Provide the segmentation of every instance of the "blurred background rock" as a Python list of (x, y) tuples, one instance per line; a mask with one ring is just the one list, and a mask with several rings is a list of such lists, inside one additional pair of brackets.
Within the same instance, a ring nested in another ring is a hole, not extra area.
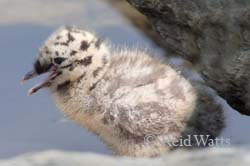
[[(128, 19), (136, 27), (142, 31), (158, 45), (168, 52), (167, 56), (179, 56), (193, 63), (196, 70), (200, 72), (208, 85), (217, 90), (220, 95), (225, 98), (232, 107), (241, 113), (246, 115), (250, 115), (250, 106), (249, 102), (250, 98), (250, 74), (249, 70), (250, 50), (250, 0), (192, 0), (188, 1), (176, 0), (148, 0), (144, 1), (136, 0), (106, 0)], [(128, 2), (141, 13), (138, 13), (125, 3)], [(158, 32), (158, 35), (153, 32)]]

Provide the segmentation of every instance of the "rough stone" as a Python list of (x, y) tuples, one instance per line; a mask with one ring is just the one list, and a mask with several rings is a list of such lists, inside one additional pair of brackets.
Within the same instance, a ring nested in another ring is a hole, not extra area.
[(229, 102), (229, 104), (243, 114), (250, 115), (250, 106), (249, 102), (250, 96), (250, 89), (249, 85), (250, 77), (250, 12), (250, 0), (163, 0), (127, 0), (130, 4), (147, 17), (163, 40), (165, 45), (172, 55), (180, 56), (188, 60), (194, 64), (197, 70), (201, 73), (207, 84), (216, 90), (223, 97)]

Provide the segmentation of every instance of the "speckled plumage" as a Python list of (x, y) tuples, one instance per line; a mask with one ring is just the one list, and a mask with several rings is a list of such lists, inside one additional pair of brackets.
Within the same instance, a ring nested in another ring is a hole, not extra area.
[[(188, 135), (196, 134), (209, 135), (213, 138), (218, 136), (223, 127), (223, 113), (218, 103), (214, 101), (213, 97), (215, 94), (206, 90), (206, 86), (196, 80), (190, 79), (179, 70), (173, 67), (165, 60), (161, 60), (137, 49), (133, 50), (126, 49), (118, 51), (111, 48), (107, 42), (97, 39), (94, 34), (74, 28), (61, 28), (50, 37), (41, 48), (39, 57), (37, 59), (41, 66), (45, 66), (52, 63), (60, 69), (61, 74), (50, 83), (49, 88), (57, 106), (65, 115), (65, 116), (99, 136), (102, 141), (115, 153), (113, 154), (140, 157), (151, 157), (158, 156), (174, 148), (162, 144), (162, 140), (161, 135), (167, 135), (172, 139), (177, 139), (182, 136), (184, 139)], [(144, 137), (149, 134), (152, 134), (156, 136), (153, 147), (144, 142)], [(197, 146), (194, 142), (193, 147)]]

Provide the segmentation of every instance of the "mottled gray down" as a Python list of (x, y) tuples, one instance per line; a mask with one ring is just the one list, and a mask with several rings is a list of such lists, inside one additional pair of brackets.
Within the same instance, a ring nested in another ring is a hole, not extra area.
[[(51, 35), (41, 48), (39, 56), (36, 60), (35, 67), (37, 71), (43, 72), (51, 66), (53, 66), (53, 72), (58, 74), (49, 81), (47, 85), (51, 92), (55, 102), (59, 109), (70, 119), (94, 133), (117, 155), (121, 155), (139, 157), (156, 157), (176, 148), (165, 143), (163, 139), (163, 135), (167, 135), (173, 141), (181, 138), (185, 139), (191, 136), (192, 147), (186, 147), (190, 149), (199, 146), (192, 135), (208, 135), (210, 141), (205, 145), (200, 147), (208, 146), (208, 143), (219, 136), (224, 126), (224, 118), (221, 106), (215, 99), (216, 93), (204, 85), (202, 79), (193, 79), (197, 73), (191, 73), (188, 75), (183, 71), (169, 65), (168, 60), (155, 58), (148, 52), (136, 49), (126, 49), (118, 50), (106, 42), (102, 42), (92, 33), (74, 28), (66, 28), (60, 29)], [(150, 134), (154, 136), (150, 145), (145, 141), (145, 137)], [(33, 87), (31, 94), (36, 92)]]

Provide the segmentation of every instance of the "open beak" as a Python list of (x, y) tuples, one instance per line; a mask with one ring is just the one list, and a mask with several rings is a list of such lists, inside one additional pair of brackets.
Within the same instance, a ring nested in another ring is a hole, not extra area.
[(31, 79), (39, 75), (37, 73), (34, 68), (33, 70), (29, 72), (26, 74), (25, 75), (21, 81), (19, 82), (22, 84), (27, 80)]
[[(29, 89), (28, 94), (30, 96), (34, 93), (38, 91), (38, 90), (43, 88), (48, 87), (50, 86), (52, 81), (59, 75), (61, 74), (58, 70), (58, 68), (54, 65), (52, 65), (49, 71), (49, 73), (50, 73), (48, 78), (32, 87), (33, 88)], [(25, 83), (26, 81), (31, 79), (39, 75), (41, 75), (37, 73), (35, 69), (34, 69), (26, 74), (25, 75), (20, 81), (21, 84)]]

